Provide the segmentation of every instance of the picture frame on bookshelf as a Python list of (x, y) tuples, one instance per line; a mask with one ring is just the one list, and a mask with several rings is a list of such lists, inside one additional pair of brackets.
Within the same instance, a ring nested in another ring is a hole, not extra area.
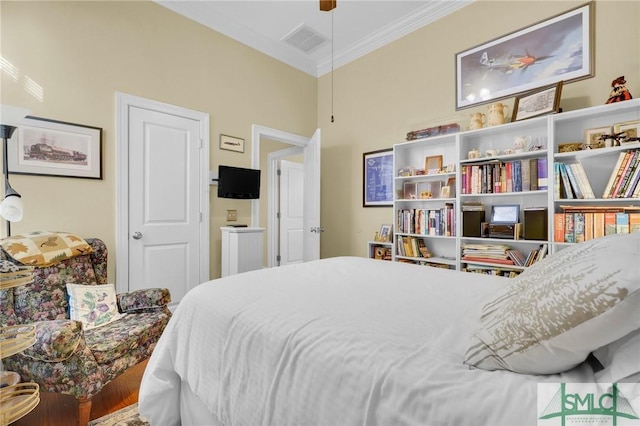
[(635, 120), (633, 121), (623, 122), (614, 124), (613, 128), (614, 130), (614, 134), (625, 133), (625, 135), (620, 140), (621, 143), (637, 141), (640, 136), (640, 120)]
[(439, 173), (442, 169), (443, 161), (443, 155), (436, 155), (434, 156), (429, 156), (425, 157), (425, 171), (429, 174), (435, 174)]
[(417, 184), (416, 182), (404, 182), (403, 187), (403, 199), (418, 199)]
[(560, 101), (563, 82), (559, 81), (557, 83), (545, 86), (520, 96), (516, 96), (513, 109), (512, 122), (519, 121), (530, 118), (559, 112), (560, 108)]
[(380, 230), (378, 234), (378, 242), (387, 242), (391, 241), (392, 225), (388, 224), (382, 224)]
[(611, 126), (605, 126), (603, 127), (587, 129), (585, 131), (584, 143), (585, 149), (596, 149), (605, 147), (604, 139), (602, 136), (611, 134)]
[(437, 181), (421, 182), (418, 184), (417, 193), (417, 199), (427, 199), (438, 198), (442, 196), (441, 192), (442, 190), (442, 182), (439, 180), (435, 180)]

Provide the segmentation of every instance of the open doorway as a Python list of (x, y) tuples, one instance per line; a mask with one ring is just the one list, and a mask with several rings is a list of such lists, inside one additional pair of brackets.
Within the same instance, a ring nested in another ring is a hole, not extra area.
[[(319, 214), (320, 200), (320, 134), (319, 130), (310, 138), (256, 125), (252, 125), (252, 168), (263, 170), (263, 179), (266, 184), (267, 199), (265, 204), (264, 196), (257, 200), (252, 200), (252, 226), (266, 228), (267, 240), (266, 253), (267, 267), (278, 266), (277, 256), (280, 245), (279, 229), (276, 220), (279, 209), (279, 197), (270, 195), (279, 193), (279, 180), (276, 172), (280, 160), (292, 156), (301, 155), (302, 159), (304, 179), (303, 189), (304, 199), (302, 235), (303, 261), (318, 259), (321, 227)], [(261, 205), (263, 210), (267, 209), (267, 214), (261, 213)], [(270, 150), (269, 146), (277, 146)]]

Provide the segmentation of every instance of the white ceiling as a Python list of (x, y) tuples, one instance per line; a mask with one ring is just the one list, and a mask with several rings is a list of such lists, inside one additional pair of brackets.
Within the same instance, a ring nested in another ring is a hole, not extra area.
[[(331, 12), (319, 11), (319, 0), (155, 0), (158, 4), (215, 30), (309, 74), (318, 77), (331, 71), (426, 25), (472, 2), (474, 0), (337, 0), (337, 7)], [(308, 53), (284, 43), (283, 39), (303, 24), (329, 41)], [(332, 46), (332, 32), (334, 41)]]

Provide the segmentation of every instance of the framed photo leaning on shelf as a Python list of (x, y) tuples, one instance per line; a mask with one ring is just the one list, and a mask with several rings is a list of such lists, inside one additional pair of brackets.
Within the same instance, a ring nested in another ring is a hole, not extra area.
[(605, 147), (603, 136), (611, 134), (611, 126), (604, 126), (606, 127), (594, 128), (585, 130), (585, 137), (584, 143), (586, 149), (592, 149), (601, 148)]
[(549, 85), (515, 98), (512, 118), (512, 122), (518, 121), (543, 115), (559, 112), (561, 93), (563, 82), (561, 81), (555, 84)]
[(375, 207), (392, 206), (394, 190), (393, 180), (394, 176), (393, 163), (393, 149), (386, 149), (363, 153), (363, 207)]
[(378, 236), (378, 242), (387, 242), (391, 241), (392, 226), (389, 224), (382, 224)]
[(429, 156), (425, 157), (425, 170), (427, 174), (435, 174), (439, 173), (442, 169), (443, 159), (443, 155), (437, 155), (433, 156)]
[(640, 137), (640, 120), (635, 120), (633, 121), (618, 123), (614, 124), (614, 133), (616, 134), (624, 132), (625, 135), (621, 142), (627, 141), (631, 139), (635, 140)]

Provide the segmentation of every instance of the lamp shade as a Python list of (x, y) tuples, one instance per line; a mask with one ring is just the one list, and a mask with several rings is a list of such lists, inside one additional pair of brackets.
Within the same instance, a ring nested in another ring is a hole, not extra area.
[(22, 220), (23, 216), (23, 201), (19, 195), (9, 194), (0, 204), (0, 216), (1, 216), (8, 221), (13, 222), (17, 222)]

